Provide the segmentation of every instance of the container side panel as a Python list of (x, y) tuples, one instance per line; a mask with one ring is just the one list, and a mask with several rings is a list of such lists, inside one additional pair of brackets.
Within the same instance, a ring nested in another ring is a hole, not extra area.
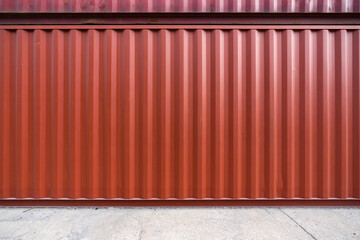
[[(360, 47), (360, 30), (262, 29), (129, 29), (13, 30), (0, 30), (0, 199), (182, 199), (340, 199), (360, 199), (360, 121), (359, 77)], [(280, 7), (278, 3), (251, 5), (239, 1), (234, 5), (215, 1), (214, 8), (258, 9), (268, 7), (276, 10)], [(291, 0), (285, 9), (320, 7), (312, 3), (295, 4)], [(161, 9), (170, 9), (174, 6), (163, 1), (155, 6)], [(181, 9), (190, 8), (192, 4), (184, 1)], [(54, 8), (65, 8), (65, 3)], [(205, 8), (201, 3), (193, 6)], [(116, 8), (127, 7), (120, 4)]]

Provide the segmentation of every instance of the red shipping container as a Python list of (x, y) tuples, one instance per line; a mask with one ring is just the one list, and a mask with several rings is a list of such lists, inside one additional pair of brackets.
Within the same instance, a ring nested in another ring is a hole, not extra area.
[[(257, 25), (68, 25), (0, 25), (0, 205), (314, 205), (360, 205), (360, 25), (264, 25)], [(37, 1), (35, 6), (24, 2), (15, 6), (12, 1), (3, 1), (0, 11), (17, 12), (106, 11), (209, 11), (213, 6), (217, 12), (238, 11), (258, 12), (263, 11), (303, 12), (314, 10), (329, 12), (323, 5), (335, 12), (359, 12), (358, 1), (295, 1), (272, 1), (270, 5), (257, 1), (231, 1), (218, 5), (197, 1), (192, 5), (184, 1), (172, 6), (170, 1), (154, 1), (145, 9), (136, 1), (129, 5), (121, 5), (116, 1), (91, 1), (93, 5), (81, 6), (80, 1), (68, 3)]]

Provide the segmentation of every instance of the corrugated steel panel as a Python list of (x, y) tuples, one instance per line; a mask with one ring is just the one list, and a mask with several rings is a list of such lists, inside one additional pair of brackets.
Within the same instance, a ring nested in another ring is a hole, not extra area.
[(9, 12), (360, 12), (360, 4), (359, 0), (180, 0), (176, 1), (170, 0), (149, 0), (145, 1), (137, 0), (2, 0), (0, 3), (0, 11)]
[(360, 67), (360, 30), (340, 30), (284, 29), (258, 30), (234, 29), (187, 29), (183, 25), (177, 29), (112, 29), (70, 30), (0, 30), (0, 199), (16, 198), (123, 199), (192, 199), (238, 199), (311, 198), (332, 199), (360, 198)]

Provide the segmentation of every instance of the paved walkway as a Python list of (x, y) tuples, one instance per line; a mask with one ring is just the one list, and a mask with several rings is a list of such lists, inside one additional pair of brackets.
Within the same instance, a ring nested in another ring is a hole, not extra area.
[(217, 208), (0, 208), (0, 239), (129, 239), (253, 239), (360, 239), (360, 208), (256, 208), (221, 207)]

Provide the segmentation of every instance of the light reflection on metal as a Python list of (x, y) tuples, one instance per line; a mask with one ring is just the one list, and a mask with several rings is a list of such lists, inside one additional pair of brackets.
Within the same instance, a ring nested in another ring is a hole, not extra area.
[(90, 199), (188, 199), (267, 199), (360, 198), (360, 100), (359, 96), (360, 64), (360, 30), (333, 29), (329, 30), (293, 29), (221, 29), (166, 29), (164, 25), (162, 30), (148, 29), (60, 30), (0, 30), (0, 199), (49, 198)]

